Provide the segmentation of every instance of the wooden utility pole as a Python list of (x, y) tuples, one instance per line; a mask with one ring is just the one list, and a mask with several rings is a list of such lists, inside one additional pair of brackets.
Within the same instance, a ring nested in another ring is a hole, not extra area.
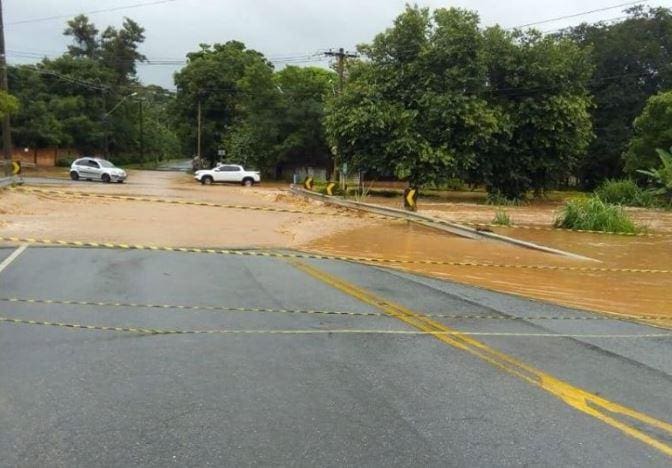
[(356, 58), (359, 56), (357, 54), (346, 51), (342, 48), (339, 48), (337, 52), (332, 50), (325, 52), (325, 56), (332, 57), (336, 58), (336, 67), (339, 78), (339, 93), (343, 92), (344, 84), (345, 66), (345, 62), (347, 58)]
[(200, 97), (198, 101), (197, 122), (197, 156), (200, 161), (201, 157), (201, 136), (202, 128), (201, 130), (202, 120), (201, 100)]
[[(3, 119), (2, 123), (3, 145), (4, 172), (6, 176), (11, 174), (12, 147), (11, 134), (11, 126), (9, 114), (6, 114)], [(2, 13), (2, 1), (0, 0), (0, 89), (5, 92), (8, 92), (7, 64), (6, 59), (4, 32), (4, 25)]]
[[(139, 104), (139, 119), (140, 141), (140, 159), (143, 163), (145, 162), (144, 157), (145, 152), (144, 139), (144, 125), (143, 106), (143, 102), (144, 98), (141, 98), (138, 100)], [(158, 158), (157, 160), (157, 166), (158, 164)]]
[[(359, 55), (344, 50), (344, 48), (340, 48), (336, 51), (330, 50), (324, 53), (326, 57), (334, 57), (336, 60), (336, 70), (339, 77), (339, 84), (338, 91), (339, 95), (343, 92), (345, 81), (345, 63), (347, 58), (357, 58)], [(338, 154), (339, 150), (337, 147), (333, 158), (332, 165), (332, 172), (334, 180), (338, 181), (340, 172)], [(346, 187), (343, 180), (341, 184), (343, 189)]]

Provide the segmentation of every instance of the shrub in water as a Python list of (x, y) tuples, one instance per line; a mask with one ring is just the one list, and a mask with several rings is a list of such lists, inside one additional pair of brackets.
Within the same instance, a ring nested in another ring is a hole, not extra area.
[(638, 231), (637, 227), (621, 206), (606, 203), (597, 197), (592, 197), (585, 199), (574, 199), (567, 201), (559, 217), (556, 219), (555, 226), (568, 229), (589, 230), (611, 232), (630, 233), (634, 233)]
[(603, 201), (607, 203), (647, 207), (653, 205), (654, 201), (654, 197), (651, 193), (641, 189), (635, 182), (629, 179), (621, 180), (608, 180), (604, 182), (596, 189), (595, 194)]

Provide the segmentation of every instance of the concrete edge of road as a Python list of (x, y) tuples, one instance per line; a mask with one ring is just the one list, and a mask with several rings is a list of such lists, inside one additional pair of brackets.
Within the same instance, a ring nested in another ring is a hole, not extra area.
[(290, 192), (296, 195), (321, 201), (326, 204), (402, 219), (453, 234), (458, 236), (475, 240), (489, 239), (525, 248), (581, 260), (586, 260), (599, 262), (599, 260), (546, 246), (486, 231), (479, 230), (453, 222), (389, 207), (354, 201), (347, 200), (310, 191), (291, 185)]
[(10, 176), (8, 177), (0, 177), (0, 188), (3, 188), (18, 184), (22, 184), (23, 182), (22, 178), (19, 176)]

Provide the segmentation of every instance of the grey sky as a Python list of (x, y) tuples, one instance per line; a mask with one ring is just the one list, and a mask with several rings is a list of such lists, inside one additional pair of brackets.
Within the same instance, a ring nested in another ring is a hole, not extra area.
[[(303, 57), (322, 49), (341, 47), (353, 49), (356, 44), (369, 41), (376, 33), (385, 29), (404, 8), (405, 0), (343, 0), (339, 2), (315, 0), (177, 0), (170, 3), (89, 15), (100, 30), (109, 25), (120, 26), (124, 15), (132, 18), (146, 28), (146, 40), (141, 51), (150, 59), (183, 59), (186, 52), (196, 49), (199, 43), (213, 43), (236, 39), (272, 58)], [(7, 50), (10, 63), (29, 63), (37, 60), (28, 56), (33, 54), (60, 55), (69, 42), (62, 34), (66, 19), (11, 25), (15, 21), (97, 10), (147, 2), (152, 0), (3, 0)], [(497, 23), (510, 27), (623, 3), (627, 0), (558, 0), (550, 1), (528, 0), (463, 0), (450, 2), (435, 0), (423, 0), (416, 3), (434, 8), (456, 6), (478, 11), (485, 26)], [(142, 81), (173, 88), (172, 74), (179, 67), (159, 65), (140, 65), (139, 71)], [(576, 18), (539, 25), (540, 30), (552, 30), (583, 21), (594, 21), (622, 16), (620, 8)], [(653, 6), (672, 6), (672, 0), (647, 2)]]

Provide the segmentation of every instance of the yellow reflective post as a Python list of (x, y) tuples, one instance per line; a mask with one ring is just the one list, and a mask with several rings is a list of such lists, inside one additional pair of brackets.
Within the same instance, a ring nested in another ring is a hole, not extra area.
[(405, 189), (403, 197), (404, 197), (404, 208), (410, 211), (417, 211), (417, 199), (418, 193), (417, 189), (408, 187), (410, 188)]
[(305, 180), (304, 183), (304, 188), (307, 190), (313, 190), (314, 183), (312, 177), (308, 176)]

